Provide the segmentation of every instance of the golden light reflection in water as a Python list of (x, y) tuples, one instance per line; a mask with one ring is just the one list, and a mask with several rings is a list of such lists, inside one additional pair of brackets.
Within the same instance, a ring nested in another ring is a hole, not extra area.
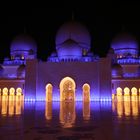
[(130, 117), (133, 116), (131, 117), (136, 118), (139, 114), (139, 102), (137, 101), (116, 101), (118, 102), (114, 101), (112, 103), (112, 111), (117, 113), (118, 114), (118, 118), (126, 117)]
[(133, 101), (132, 104), (132, 115), (135, 117), (137, 117), (139, 113), (138, 108), (138, 102), (137, 101)]
[(117, 110), (118, 117), (121, 118), (123, 115), (123, 102), (122, 101), (118, 101), (117, 104), (116, 108)]
[(129, 101), (124, 101), (124, 112), (125, 116), (130, 116), (131, 114), (131, 102)]
[(45, 113), (46, 120), (51, 120), (52, 118), (52, 102), (46, 102)]
[(20, 115), (22, 113), (23, 107), (23, 102), (20, 100), (16, 100), (15, 105), (15, 115)]
[(63, 101), (64, 102), (60, 102), (60, 122), (62, 125), (62, 127), (67, 128), (69, 128), (73, 126), (75, 122), (76, 117), (75, 106), (75, 102), (73, 101), (69, 102)]
[(14, 109), (15, 103), (12, 99), (10, 102), (9, 100), (9, 106), (8, 104), (9, 108), (8, 112), (9, 116), (15, 115), (14, 114)]
[(8, 98), (6, 99), (7, 98), (2, 98), (6, 96), (2, 96), (0, 102), (0, 114), (3, 116), (8, 116), (21, 115), (23, 111), (24, 107), (24, 101), (22, 100), (16, 99), (18, 100), (8, 100)]
[(8, 101), (6, 100), (2, 100), (1, 105), (1, 113), (4, 117), (5, 116), (7, 115), (8, 107)]
[(83, 119), (87, 121), (90, 120), (90, 102), (83, 102)]
[(125, 94), (127, 95), (125, 95), (124, 93), (124, 101), (130, 102), (131, 100), (130, 95)]

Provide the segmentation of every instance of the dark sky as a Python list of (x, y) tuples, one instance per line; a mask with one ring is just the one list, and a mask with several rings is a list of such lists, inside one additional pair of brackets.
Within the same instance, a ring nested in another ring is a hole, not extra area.
[(122, 1), (120, 2), (114, 2), (108, 4), (104, 3), (95, 3), (88, 8), (88, 5), (70, 6), (71, 7), (64, 6), (61, 8), (49, 8), (45, 7), (39, 8), (31, 6), (30, 7), (26, 6), (18, 8), (17, 7), (3, 10), (0, 13), (0, 53), (1, 51), (0, 59), (3, 59), (4, 56), (9, 56), (9, 52), (10, 44), (12, 40), (15, 36), (24, 32), (24, 28), (26, 29), (26, 33), (30, 35), (34, 38), (38, 45), (38, 58), (45, 60), (50, 53), (55, 49), (55, 35), (58, 29), (62, 24), (71, 19), (73, 12), (75, 20), (80, 22), (84, 24), (88, 28), (92, 38), (92, 50), (95, 54), (99, 54), (99, 56), (104, 56), (108, 50), (110, 46), (111, 41), (114, 36), (120, 32), (125, 31), (135, 35), (137, 39), (140, 43), (140, 4), (135, 1), (129, 2), (131, 1)]

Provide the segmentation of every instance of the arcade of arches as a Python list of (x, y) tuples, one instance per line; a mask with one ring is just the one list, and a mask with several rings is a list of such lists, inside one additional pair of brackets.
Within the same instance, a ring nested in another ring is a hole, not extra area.
[[(63, 78), (60, 82), (59, 89), (60, 87), (60, 101), (75, 101), (75, 92), (76, 86), (75, 82), (72, 78), (68, 77)], [(90, 101), (90, 85), (86, 83), (83, 86), (83, 101), (88, 102)], [(48, 83), (46, 86), (46, 101), (52, 101), (52, 92), (53, 88), (52, 84)]]
[(139, 97), (140, 93), (140, 88), (138, 89), (135, 87), (131, 87), (133, 88), (126, 87), (123, 89), (120, 87), (119, 86), (116, 90), (116, 94), (112, 94), (112, 98), (113, 100), (122, 101), (136, 101), (140, 100), (140, 95)]
[[(63, 78), (60, 82), (59, 89), (60, 87), (60, 101), (75, 101), (75, 94), (76, 84), (74, 80), (70, 77), (67, 77)], [(112, 94), (112, 100), (123, 101), (135, 101), (140, 100), (140, 87), (138, 90), (136, 87), (132, 87), (131, 89), (127, 87), (126, 86), (123, 90), (121, 87), (118, 87), (115, 94)], [(82, 89), (83, 91), (82, 96), (82, 100), (85, 102), (89, 102), (90, 100), (90, 85), (86, 83), (84, 84), (83, 85)], [(52, 94), (53, 88), (52, 84), (48, 83), (46, 86), (46, 101), (52, 101)]]
[(24, 96), (21, 88), (16, 88), (16, 89), (12, 87), (9, 89), (6, 87), (2, 88), (4, 89), (0, 89), (0, 94), (1, 98), (0, 99), (4, 101), (7, 100), (11, 101), (18, 100), (24, 100)]

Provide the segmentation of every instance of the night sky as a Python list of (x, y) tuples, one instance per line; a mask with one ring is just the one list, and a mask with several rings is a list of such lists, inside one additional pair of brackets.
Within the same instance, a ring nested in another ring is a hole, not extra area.
[(91, 50), (96, 54), (102, 57), (106, 54), (110, 46), (111, 41), (115, 35), (121, 32), (128, 32), (135, 36), (140, 43), (140, 6), (137, 2), (133, 1), (133, 2), (124, 1), (122, 2), (116, 2), (107, 4), (103, 3), (96, 3), (89, 7), (88, 5), (76, 6), (77, 5), (68, 7), (64, 6), (61, 8), (50, 8), (44, 7), (40, 8), (34, 7), (26, 7), (26, 6), (18, 8), (12, 8), (3, 10), (0, 14), (1, 18), (0, 19), (0, 53), (1, 51), (0, 59), (2, 59), (9, 56), (10, 48), (10, 44), (13, 39), (16, 35), (21, 34), (25, 32), (29, 35), (33, 37), (37, 43), (38, 47), (38, 58), (44, 60), (45, 60), (50, 53), (55, 50), (55, 36), (57, 31), (62, 24), (72, 19), (72, 13), (74, 13), (74, 20), (82, 23), (88, 28), (92, 38), (92, 43), (91, 41), (92, 46)]

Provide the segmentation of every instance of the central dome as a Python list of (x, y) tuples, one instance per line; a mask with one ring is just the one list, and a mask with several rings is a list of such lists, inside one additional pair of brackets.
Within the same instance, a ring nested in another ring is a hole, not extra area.
[(90, 45), (91, 39), (89, 32), (86, 27), (79, 23), (80, 22), (71, 21), (69, 22), (68, 22), (62, 25), (58, 31), (56, 35), (56, 49), (57, 49), (61, 46), (59, 45), (63, 43), (67, 40), (70, 39), (74, 41), (80, 45), (82, 49), (88, 50), (90, 49)]

